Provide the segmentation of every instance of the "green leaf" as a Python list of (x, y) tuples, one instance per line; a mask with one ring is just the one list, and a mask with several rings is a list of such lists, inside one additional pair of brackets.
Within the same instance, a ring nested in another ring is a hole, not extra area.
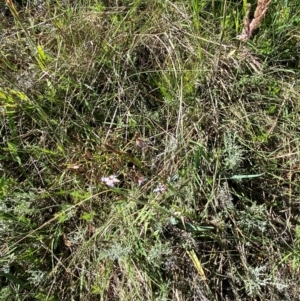
[(190, 222), (183, 222), (183, 220), (175, 218), (173, 215), (170, 219), (170, 224), (182, 230), (184, 230), (190, 232), (201, 232), (210, 230), (214, 229), (213, 227), (209, 226), (199, 226), (194, 224)]
[(38, 45), (37, 48), (39, 56), (39, 57), (41, 60), (41, 61), (45, 62), (47, 59), (46, 55), (41, 45)]
[(6, 277), (7, 279), (20, 286), (21, 287), (27, 288), (30, 289), (30, 286), (29, 285), (18, 278), (14, 276), (13, 275), (8, 273), (0, 272), (0, 276)]

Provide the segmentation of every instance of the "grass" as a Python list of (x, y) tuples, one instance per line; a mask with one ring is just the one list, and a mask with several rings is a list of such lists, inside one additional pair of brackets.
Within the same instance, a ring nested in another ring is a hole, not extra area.
[(0, 300), (296, 300), (299, 295), (299, 175), (299, 33), (300, 18), (296, 1), (284, 2), (273, 0), (261, 25), (248, 42), (241, 42), (236, 37), (241, 33), (246, 6), (230, 1), (95, 1), (28, 1), (18, 6), (10, 1), (0, 7), (2, 11), (0, 61), (0, 150), (1, 169), (0, 190), (0, 262)]

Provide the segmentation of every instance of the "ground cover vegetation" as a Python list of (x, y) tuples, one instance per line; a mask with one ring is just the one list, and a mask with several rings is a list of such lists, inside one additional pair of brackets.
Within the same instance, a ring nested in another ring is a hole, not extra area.
[[(34, 1), (0, 2), (1, 19), (0, 26), (0, 175), (0, 300), (7, 300), (227, 300), (299, 300), (300, 292), (299, 156), (300, 62), (300, 13), (298, 0), (283, 1), (273, 0), (257, 28), (250, 25), (256, 3), (252, 2), (250, 13), (247, 1), (160, 0)], [(245, 40), (238, 39), (244, 28)], [(245, 24), (249, 25), (250, 33), (245, 30)]]

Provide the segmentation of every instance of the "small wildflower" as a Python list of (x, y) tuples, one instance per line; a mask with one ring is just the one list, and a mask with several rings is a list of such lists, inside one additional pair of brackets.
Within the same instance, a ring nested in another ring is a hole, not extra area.
[(139, 177), (141, 178), (138, 178), (138, 186), (141, 187), (141, 185), (147, 181), (147, 178), (143, 177)]
[(164, 185), (160, 183), (158, 185), (153, 191), (155, 193), (161, 192), (162, 193), (166, 191), (166, 189)]
[(121, 181), (119, 180), (118, 180), (116, 175), (112, 175), (108, 177), (103, 177), (101, 178), (101, 182), (106, 184), (106, 185), (110, 187), (114, 187), (116, 183), (118, 183)]

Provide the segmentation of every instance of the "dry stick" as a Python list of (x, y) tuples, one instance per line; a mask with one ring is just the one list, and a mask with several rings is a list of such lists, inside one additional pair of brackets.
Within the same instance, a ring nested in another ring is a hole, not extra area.
[(266, 13), (269, 6), (272, 0), (258, 0), (258, 2), (254, 15), (254, 17), (251, 23), (250, 24), (250, 37), (252, 33), (258, 26), (259, 26), (263, 18)]
[(254, 15), (254, 17), (250, 24), (250, 20), (249, 17), (251, 5), (249, 3), (247, 6), (246, 15), (245, 13), (244, 22), (244, 26), (242, 32), (243, 33), (237, 37), (242, 41), (246, 41), (251, 38), (252, 35), (254, 30), (258, 28), (258, 27), (261, 23), (263, 18), (265, 15), (270, 4), (272, 0), (258, 0), (258, 1)]

